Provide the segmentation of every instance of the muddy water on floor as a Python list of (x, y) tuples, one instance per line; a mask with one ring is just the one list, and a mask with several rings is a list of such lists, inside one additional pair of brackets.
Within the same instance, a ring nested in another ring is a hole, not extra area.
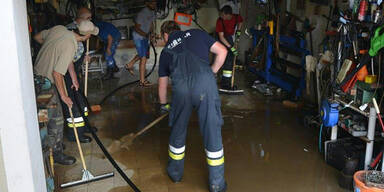
[[(337, 186), (337, 171), (325, 164), (321, 156), (317, 151), (317, 142), (316, 138), (317, 130), (309, 130), (302, 126), (302, 112), (284, 108), (280, 102), (269, 100), (255, 92), (247, 89), (243, 96), (222, 96), (222, 108), (224, 120), (222, 131), (225, 154), (226, 177), (228, 184), (228, 191), (285, 191), (289, 192), (306, 191), (330, 192), (343, 190)], [(194, 113), (189, 123), (186, 150), (185, 172), (183, 182), (176, 184), (170, 183), (165, 171), (168, 155), (167, 149), (170, 130), (166, 119), (135, 140), (129, 149), (118, 149), (113, 155), (116, 160), (128, 169), (135, 170), (134, 181), (142, 191), (207, 191), (207, 173), (204, 150), (196, 116)], [(97, 115), (94, 119), (100, 127), (99, 137), (117, 140), (126, 135), (138, 131), (157, 117), (156, 106), (157, 98), (156, 87), (146, 89), (131, 87), (120, 91), (106, 102), (101, 113)], [(117, 186), (108, 192), (131, 191), (128, 186)]]

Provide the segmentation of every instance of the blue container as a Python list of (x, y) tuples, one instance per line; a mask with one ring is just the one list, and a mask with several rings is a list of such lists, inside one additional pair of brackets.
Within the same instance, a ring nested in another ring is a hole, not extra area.
[(330, 103), (326, 100), (325, 100), (322, 102), (321, 113), (323, 124), (326, 127), (332, 127), (336, 125), (337, 125), (339, 113), (338, 108), (339, 104), (337, 103)]

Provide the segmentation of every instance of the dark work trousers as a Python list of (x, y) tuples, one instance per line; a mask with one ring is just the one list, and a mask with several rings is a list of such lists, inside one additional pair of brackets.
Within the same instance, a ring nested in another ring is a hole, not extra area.
[(221, 129), (223, 122), (221, 111), (221, 103), (214, 75), (208, 61), (203, 60), (187, 49), (183, 42), (178, 46), (183, 46), (183, 53), (178, 53), (166, 48), (162, 51), (167, 51), (173, 56), (173, 61), (170, 65), (171, 70), (172, 88), (172, 103), (169, 120), (169, 124), (172, 128), (169, 140), (169, 161), (167, 169), (168, 175), (175, 181), (181, 180), (184, 170), (185, 143), (186, 141), (187, 129), (190, 116), (193, 109), (197, 111), (198, 115), (200, 130), (203, 137), (209, 172), (209, 179), (210, 191), (219, 191), (223, 189), (225, 185), (224, 170), (224, 155), (222, 142)]
[[(222, 71), (221, 88), (224, 89), (229, 89), (231, 88), (231, 84), (233, 69), (233, 62), (234, 56), (231, 50), (229, 49), (224, 63), (222, 69), (223, 69)], [(225, 39), (233, 46), (234, 43), (233, 42), (232, 36), (225, 36)]]
[(58, 153), (62, 153), (63, 151), (62, 142), (63, 144), (63, 135), (64, 123), (63, 116), (62, 107), (59, 102), (60, 102), (60, 98), (56, 88), (57, 87), (53, 85), (49, 91), (53, 95), (48, 106), (48, 122), (47, 126), (48, 138), (48, 144), (53, 150), (53, 152)]
[[(84, 109), (85, 114), (83, 115), (88, 116), (88, 111), (87, 106), (83, 98), (77, 94), (74, 93), (75, 90), (71, 88), (72, 84), (72, 80), (69, 73), (68, 71), (64, 77), (68, 95), (74, 103), (76, 96), (80, 104), (83, 109), (77, 109), (79, 108), (75, 105), (72, 106), (72, 110), (74, 118), (75, 126), (76, 126), (79, 137), (80, 138), (82, 137), (86, 128), (87, 128), (83, 119), (81, 113)], [(67, 136), (69, 140), (75, 140), (75, 136), (74, 133), (72, 120), (70, 116), (68, 106), (61, 100), (65, 122), (66, 122), (67, 132)]]

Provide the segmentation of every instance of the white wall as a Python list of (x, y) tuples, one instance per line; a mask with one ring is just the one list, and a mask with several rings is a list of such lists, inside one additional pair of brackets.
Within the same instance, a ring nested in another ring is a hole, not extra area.
[(1, 90), (0, 99), (0, 104), (1, 108), (0, 113), (0, 135), (2, 156), (3, 170), (0, 170), (6, 178), (7, 188), (9, 192), (45, 192), (46, 190), (41, 146), (37, 118), (32, 69), (27, 23), (26, 5), (26, 1), (20, 0), (2, 0), (0, 8), (0, 25), (2, 28), (0, 34), (0, 46), (0, 58), (2, 58), (0, 69), (0, 86)]

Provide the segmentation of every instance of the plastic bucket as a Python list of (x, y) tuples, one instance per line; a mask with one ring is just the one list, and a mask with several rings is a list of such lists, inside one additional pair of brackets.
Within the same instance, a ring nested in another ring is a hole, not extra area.
[(366, 171), (362, 170), (363, 171), (357, 171), (354, 175), (353, 180), (354, 178), (354, 192), (384, 192), (384, 189), (381, 189), (373, 187), (367, 187), (365, 184), (365, 175)]

